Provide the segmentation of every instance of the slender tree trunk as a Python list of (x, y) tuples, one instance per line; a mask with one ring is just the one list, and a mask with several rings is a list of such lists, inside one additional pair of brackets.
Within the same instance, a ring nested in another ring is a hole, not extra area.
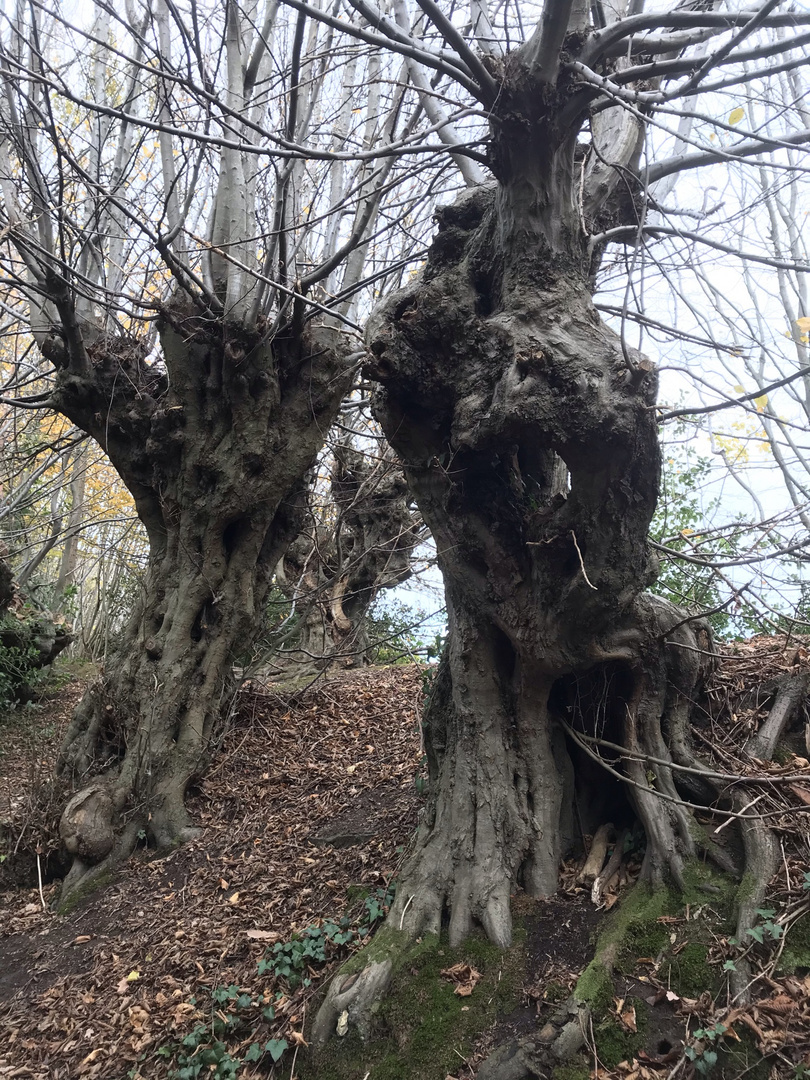
[(389, 449), (376, 458), (342, 441), (335, 448), (330, 488), (337, 518), (331, 527), (319, 526), (314, 511), (308, 528), (291, 544), (277, 570), (277, 582), (288, 597), (296, 603), (299, 619), (295, 644), (290, 650), (292, 664), (300, 670), (308, 665), (322, 669), (337, 660), (348, 667), (369, 664), (369, 639), (366, 616), (379, 592), (404, 582), (410, 576), (413, 553), (425, 533), (419, 514), (413, 511), (403, 471)]
[(67, 533), (60, 562), (59, 574), (54, 589), (51, 607), (54, 612), (59, 611), (62, 606), (66, 588), (73, 583), (78, 562), (79, 540), (79, 530), (84, 520), (85, 511), (86, 463), (87, 456), (85, 447), (81, 446), (75, 450), (70, 483), (71, 505), (67, 523)]
[(248, 650), (261, 624), (273, 571), (286, 547), (300, 529), (305, 505), (304, 477), (344, 394), (350, 370), (336, 333), (313, 328), (300, 338), (271, 340), (179, 311), (168, 312), (161, 334), (166, 368), (149, 365), (137, 342), (102, 340), (92, 348), (92, 364), (80, 376), (63, 369), (59, 387), (61, 409), (101, 443), (132, 493), (150, 542), (149, 564), (135, 612), (98, 680), (78, 706), (60, 755), (59, 768), (79, 789), (63, 813), (61, 833), (75, 860), (65, 885), (68, 890), (88, 873), (127, 854), (140, 834), (162, 849), (188, 837), (191, 826), (183, 801), (187, 784), (203, 764), (210, 741), (227, 710), (234, 692), (232, 665)]

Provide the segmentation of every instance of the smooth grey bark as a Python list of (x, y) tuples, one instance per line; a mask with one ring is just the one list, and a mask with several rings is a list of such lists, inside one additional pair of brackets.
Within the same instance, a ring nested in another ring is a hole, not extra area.
[(74, 583), (79, 551), (79, 531), (84, 519), (85, 509), (85, 495), (87, 464), (87, 455), (84, 447), (80, 447), (74, 452), (70, 483), (71, 505), (67, 521), (67, 534), (65, 538), (57, 581), (54, 587), (51, 602), (52, 610), (57, 611), (63, 606), (66, 589)]
[(336, 412), (351, 373), (338, 332), (320, 327), (270, 338), (176, 306), (164, 312), (160, 333), (165, 365), (149, 362), (141, 342), (104, 336), (87, 347), (89, 364), (74, 362), (82, 339), (67, 334), (54, 340), (48, 352), (58, 371), (54, 405), (100, 443), (132, 494), (150, 541), (150, 558), (137, 608), (97, 682), (90, 687), (73, 717), (57, 767), (80, 791), (63, 814), (62, 833), (75, 859), (64, 889), (126, 855), (141, 833), (159, 848), (169, 847), (193, 834), (183, 798), (188, 782), (198, 772), (234, 692), (232, 663), (251, 643), (259, 627), (274, 568), (300, 526), (305, 505), (305, 475)]

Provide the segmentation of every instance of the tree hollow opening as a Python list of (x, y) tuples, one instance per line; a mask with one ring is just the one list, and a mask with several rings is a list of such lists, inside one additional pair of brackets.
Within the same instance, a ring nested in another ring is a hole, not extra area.
[[(619, 745), (623, 744), (625, 719), (634, 681), (627, 665), (616, 663), (597, 666), (587, 672), (566, 675), (555, 682), (550, 699), (550, 706), (564, 721), (567, 726), (585, 737)], [(634, 828), (638, 818), (628, 796), (627, 784), (587, 752), (580, 743), (568, 735), (567, 742), (575, 779), (572, 795), (573, 802), (574, 844), (577, 848), (585, 835), (593, 835), (602, 823), (612, 822), (617, 830)], [(599, 755), (610, 769), (622, 773), (622, 763), (618, 752), (589, 743), (592, 752)]]

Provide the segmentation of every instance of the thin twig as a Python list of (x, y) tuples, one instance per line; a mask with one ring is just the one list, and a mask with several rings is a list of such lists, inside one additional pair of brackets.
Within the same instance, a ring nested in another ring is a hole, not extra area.
[(409, 898), (404, 907), (402, 913), (400, 921), (400, 925), (399, 929), (402, 930), (403, 926), (404, 918), (408, 908), (415, 896), (413, 893)]
[(38, 880), (39, 893), (43, 911), (47, 911), (47, 906), (44, 898), (42, 877), (40, 853), (38, 849), (36, 855), (37, 864)]
[[(294, 1080), (295, 1072), (295, 1065), (300, 1043), (296, 1042), (291, 1068), (290, 1080)], [(303, 1034), (305, 1027), (306, 1000), (304, 1001), (302, 1011), (302, 1019), (301, 1030)]]
[(584, 563), (582, 553), (578, 544), (575, 532), (571, 529), (571, 535), (578, 555), (583, 576), (586, 582), (594, 591), (598, 591), (597, 587), (589, 580)]
[[(741, 818), (745, 815), (745, 812), (751, 808), (765, 796), (763, 792), (748, 803), (738, 812), (737, 816)], [(716, 835), (729, 824), (732, 819), (729, 818), (714, 829)]]

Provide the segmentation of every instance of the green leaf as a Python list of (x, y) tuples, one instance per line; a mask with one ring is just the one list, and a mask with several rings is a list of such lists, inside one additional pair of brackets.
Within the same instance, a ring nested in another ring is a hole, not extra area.
[(760, 908), (756, 909), (756, 913), (764, 919), (772, 919), (776, 914), (776, 909), (770, 908)]
[(275, 1011), (272, 1005), (269, 1005), (262, 1009), (262, 1017), (268, 1021), (272, 1021), (275, 1017)]
[(254, 1042), (250, 1046), (246, 1052), (244, 1060), (250, 1062), (257, 1062), (261, 1057), (263, 1052), (259, 1044)]
[(265, 1051), (269, 1053), (274, 1062), (278, 1062), (281, 1057), (289, 1045), (286, 1039), (274, 1039), (268, 1041), (265, 1045)]
[(726, 960), (723, 966), (723, 970), (728, 971), (737, 971), (736, 966), (734, 962), (730, 960)]
[(755, 939), (758, 943), (763, 943), (764, 940), (763, 929), (760, 927), (747, 928), (746, 933)]

